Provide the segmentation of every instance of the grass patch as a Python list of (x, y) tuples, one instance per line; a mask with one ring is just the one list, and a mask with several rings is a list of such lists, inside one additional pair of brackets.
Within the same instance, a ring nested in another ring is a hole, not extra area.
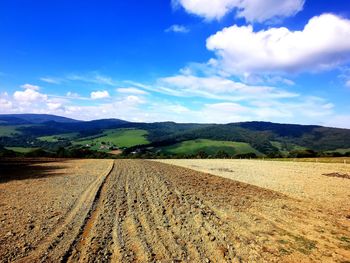
[(259, 156), (262, 156), (262, 154), (251, 146), (250, 144), (241, 142), (224, 141), (220, 141), (204, 139), (198, 139), (194, 140), (184, 141), (170, 146), (164, 147), (161, 150), (164, 152), (172, 154), (195, 154), (201, 151), (203, 151), (210, 155), (214, 155), (221, 150), (226, 152), (231, 155), (239, 154), (254, 153)]
[(316, 247), (317, 242), (312, 240), (310, 240), (301, 236), (294, 236), (295, 241), (298, 246), (298, 251), (306, 255), (309, 255), (313, 249), (317, 248)]
[(52, 142), (57, 142), (61, 140), (70, 140), (75, 138), (76, 136), (77, 138), (78, 133), (64, 133), (66, 134), (61, 134), (49, 136), (44, 136), (36, 138), (41, 141)]
[(4, 136), (10, 137), (20, 134), (22, 133), (16, 129), (24, 126), (0, 126), (0, 137), (6, 137)]
[(333, 153), (337, 152), (342, 154), (346, 154), (346, 153), (350, 152), (350, 148), (340, 148), (335, 150), (329, 151), (326, 152), (329, 153)]
[(97, 147), (99, 148), (101, 144), (105, 143), (106, 144), (111, 144), (118, 147), (131, 147), (137, 145), (149, 144), (149, 142), (145, 136), (149, 133), (145, 130), (137, 129), (115, 129), (111, 130), (106, 130), (98, 137), (95, 136), (91, 137), (87, 137), (74, 141), (73, 144), (86, 145), (90, 145), (92, 148)]
[(291, 143), (284, 143), (277, 141), (270, 141), (270, 143), (280, 151), (283, 156), (288, 156), (288, 155), (290, 151), (300, 150), (304, 150), (307, 148)]
[(343, 236), (339, 238), (342, 242), (345, 242), (350, 244), (350, 237)]
[(4, 148), (10, 150), (20, 153), (28, 153), (38, 149), (39, 148), (25, 147), (6, 147)]

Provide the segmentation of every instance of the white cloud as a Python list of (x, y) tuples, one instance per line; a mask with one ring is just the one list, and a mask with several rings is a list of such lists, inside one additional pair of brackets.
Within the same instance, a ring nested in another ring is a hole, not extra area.
[(52, 84), (59, 84), (63, 81), (61, 79), (49, 77), (44, 77), (40, 78), (41, 81)]
[(28, 88), (24, 91), (16, 91), (13, 96), (16, 101), (20, 103), (26, 104), (35, 102), (46, 101), (48, 97), (46, 94), (39, 93), (39, 92), (33, 89)]
[(304, 5), (305, 0), (242, 0), (240, 2), (238, 16), (242, 17), (251, 22), (255, 21), (259, 22), (263, 22), (272, 18), (276, 18), (287, 17), (293, 16), (302, 10)]
[(74, 93), (74, 92), (69, 91), (66, 93), (66, 97), (71, 98), (79, 98), (80, 97), (78, 93)]
[[(327, 100), (318, 97), (294, 96), (269, 96), (269, 87), (264, 95), (264, 87), (256, 89), (246, 85), (221, 78), (205, 78), (181, 76), (167, 78), (176, 86), (169, 86), (168, 90), (177, 90), (178, 94), (173, 96), (190, 96), (194, 94), (206, 99), (209, 93), (215, 96), (214, 100), (198, 101), (194, 100), (190, 103), (183, 104), (180, 99), (177, 103), (176, 98), (168, 100), (154, 97), (149, 101), (136, 94), (129, 94), (103, 103), (86, 105), (80, 105), (75, 101), (47, 95), (28, 89), (24, 91), (16, 91), (13, 98), (0, 92), (0, 113), (47, 113), (87, 120), (103, 118), (118, 118), (133, 121), (146, 121), (150, 122), (159, 121), (193, 122), (210, 123), (224, 123), (253, 120), (292, 123), (329, 125), (350, 128), (348, 120), (350, 116), (336, 115), (335, 106)], [(204, 95), (195, 92), (200, 85), (206, 89)], [(280, 92), (273, 88), (272, 94)], [(215, 87), (219, 87), (219, 91), (215, 91)], [(191, 94), (191, 89), (195, 90)], [(230, 92), (231, 88), (235, 91)]]
[(102, 85), (106, 85), (113, 86), (117, 84), (112, 78), (107, 76), (101, 75), (98, 73), (93, 73), (89, 74), (82, 75), (76, 74), (72, 74), (67, 76), (66, 79), (74, 81), (79, 81), (89, 83), (97, 84)]
[(90, 96), (92, 100), (93, 99), (100, 99), (109, 98), (110, 96), (108, 92), (109, 91), (104, 90), (102, 91), (97, 91), (91, 92)]
[(350, 130), (350, 114), (339, 114), (337, 115), (331, 117), (333, 118), (329, 118), (325, 121), (324, 125), (331, 127), (336, 127), (349, 128)]
[(258, 97), (266, 99), (287, 98), (297, 97), (298, 94), (268, 86), (251, 86), (225, 78), (217, 76), (209, 77), (199, 77), (191, 75), (178, 75), (159, 79), (157, 83), (157, 91), (175, 96), (184, 97), (195, 97), (193, 96), (215, 99), (230, 101), (238, 101), (250, 99)]
[(118, 87), (117, 92), (122, 93), (132, 94), (141, 95), (145, 95), (149, 93), (145, 91), (134, 87), (129, 87), (127, 88), (119, 88)]
[(125, 100), (125, 101), (130, 103), (133, 104), (142, 104), (146, 101), (144, 99), (138, 96), (132, 95), (130, 95), (126, 97)]
[(12, 103), (12, 102), (6, 99), (2, 98), (0, 98), (0, 108), (4, 110), (11, 109), (13, 104)]
[(262, 22), (274, 18), (278, 18), (292, 16), (294, 15), (303, 9), (304, 0), (172, 0), (174, 7), (181, 6), (189, 13), (203, 17), (207, 20), (219, 19), (221, 18), (233, 10), (237, 10), (237, 16), (242, 17), (251, 22), (255, 21)]
[(220, 67), (225, 71), (232, 74), (251, 72), (288, 72), (315, 71), (333, 68), (345, 62), (350, 60), (350, 20), (345, 19), (332, 14), (323, 14), (323, 15), (311, 18), (302, 31), (291, 31), (284, 27), (265, 30), (254, 32), (251, 25), (240, 27), (236, 25), (226, 28), (207, 39), (207, 48), (215, 52), (219, 59), (211, 61), (213, 65)]
[(171, 26), (165, 30), (165, 32), (169, 32), (182, 33), (188, 33), (189, 31), (190, 30), (186, 27), (182, 25), (175, 24)]
[(64, 106), (60, 103), (49, 102), (46, 104), (49, 110), (51, 111), (55, 111), (63, 107)]
[(21, 86), (21, 88), (26, 89), (28, 89), (36, 91), (40, 90), (40, 87), (35, 85), (29, 84), (25, 84)]

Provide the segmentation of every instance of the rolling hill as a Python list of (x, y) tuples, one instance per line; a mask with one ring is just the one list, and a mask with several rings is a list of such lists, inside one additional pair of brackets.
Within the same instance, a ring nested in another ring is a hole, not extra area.
[(39, 124), (51, 121), (53, 121), (57, 123), (73, 123), (82, 122), (80, 121), (69, 118), (54, 115), (44, 114), (3, 114), (5, 115), (0, 115), (0, 124), (2, 125), (6, 125), (6, 124), (10, 125), (27, 124)]
[(243, 154), (254, 154), (258, 156), (266, 156), (273, 157), (306, 155), (325, 154), (348, 154), (350, 147), (350, 129), (331, 128), (313, 125), (282, 124), (266, 122), (246, 122), (223, 124), (205, 124), (164, 122), (146, 123), (129, 122), (117, 119), (107, 119), (88, 121), (81, 121), (53, 115), (18, 114), (8, 115), (0, 115), (0, 147), (10, 149), (18, 149), (16, 147), (36, 149), (40, 148), (47, 151), (56, 152), (59, 148), (70, 149), (80, 147), (90, 148), (90, 150), (107, 152), (113, 149), (123, 149), (125, 154), (145, 154), (149, 156), (194, 156), (200, 152), (205, 152), (206, 155), (213, 156), (218, 152), (224, 152), (230, 156), (235, 156)]

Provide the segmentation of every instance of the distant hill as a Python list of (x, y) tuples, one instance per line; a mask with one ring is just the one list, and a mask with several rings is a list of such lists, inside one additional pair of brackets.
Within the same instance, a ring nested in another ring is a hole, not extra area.
[(54, 121), (58, 123), (73, 123), (82, 122), (80, 121), (69, 118), (54, 115), (44, 114), (2, 114), (4, 115), (0, 115), (0, 124), (14, 125), (23, 124), (39, 124), (51, 121)]
[[(165, 156), (173, 154), (185, 157), (190, 155), (194, 156), (199, 153), (203, 156), (222, 156), (255, 156), (267, 156), (271, 157), (331, 154), (350, 154), (350, 129), (331, 128), (313, 125), (282, 124), (267, 122), (244, 122), (224, 124), (206, 124), (165, 122), (145, 123), (130, 122), (117, 119), (105, 119), (89, 121), (81, 121), (53, 115), (33, 114), (13, 114), (11, 115), (0, 115), (0, 146), (7, 147), (16, 147), (39, 148), (55, 152), (59, 147), (71, 148), (82, 147), (88, 147), (92, 150), (100, 150), (105, 152), (111, 149), (123, 148), (125, 154), (139, 153), (149, 156)], [(142, 141), (142, 145), (137, 145)]]

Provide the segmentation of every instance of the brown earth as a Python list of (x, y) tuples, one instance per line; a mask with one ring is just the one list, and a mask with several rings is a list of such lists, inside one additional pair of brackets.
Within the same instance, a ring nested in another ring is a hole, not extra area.
[[(159, 161), (192, 169), (199, 171), (216, 175), (278, 192), (300, 201), (304, 203), (307, 202), (311, 205), (321, 206), (323, 209), (330, 210), (340, 218), (350, 215), (350, 204), (349, 200), (350, 196), (350, 181), (346, 178), (350, 173), (350, 164), (336, 163), (301, 162), (285, 161), (242, 160), (232, 159), (197, 159), (193, 160), (187, 159), (182, 160), (177, 159), (171, 160), (159, 160)], [(325, 175), (338, 175), (333, 177)]]
[[(90, 161), (72, 161), (55, 164), (65, 166), (66, 172), (57, 169), (53, 169), (58, 175), (37, 178), (7, 181), (0, 184), (0, 196), (5, 205), (0, 206), (1, 216), (8, 228), (0, 230), (0, 262), (198, 262), (348, 262), (350, 258), (350, 224), (346, 221), (341, 221), (314, 205), (293, 198), (281, 193), (213, 175), (171, 165), (141, 160), (116, 160), (110, 173), (111, 161), (106, 160)], [(16, 221), (27, 217), (21, 213), (7, 214), (8, 207), (16, 207), (32, 214), (35, 220), (33, 229), (38, 238), (31, 238), (31, 232), (27, 229), (21, 229)], [(63, 210), (55, 224), (47, 216), (52, 210), (54, 214)], [(50, 204), (49, 209), (37, 208), (46, 203)], [(80, 173), (73, 170), (80, 166)], [(50, 162), (41, 166), (53, 166)], [(28, 242), (27, 246), (23, 246), (22, 242)], [(65, 201), (64, 205), (57, 205)], [(75, 198), (71, 198), (72, 192)]]

